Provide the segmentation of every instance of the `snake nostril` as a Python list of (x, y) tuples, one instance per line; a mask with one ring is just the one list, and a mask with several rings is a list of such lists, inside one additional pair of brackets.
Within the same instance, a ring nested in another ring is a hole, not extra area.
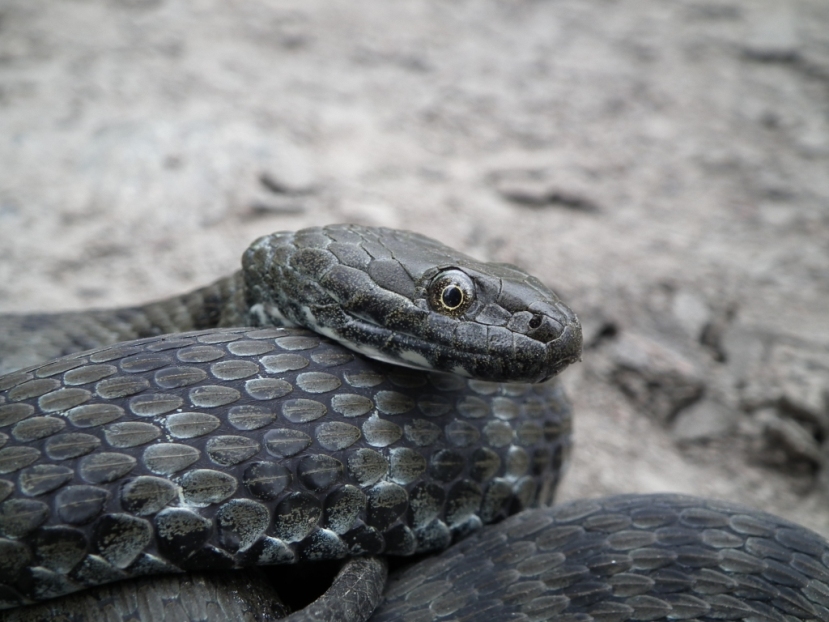
[(550, 343), (558, 339), (564, 334), (565, 328), (564, 322), (557, 318), (551, 317), (547, 314), (543, 313), (534, 313), (531, 318), (527, 321), (526, 328), (527, 326), (526, 334), (534, 340), (546, 344)]

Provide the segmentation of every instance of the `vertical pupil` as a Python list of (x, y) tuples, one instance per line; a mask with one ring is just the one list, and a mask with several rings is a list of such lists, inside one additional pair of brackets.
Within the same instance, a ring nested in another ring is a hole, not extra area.
[(460, 288), (455, 285), (449, 285), (442, 291), (442, 301), (446, 307), (453, 309), (458, 307), (463, 302), (463, 294)]

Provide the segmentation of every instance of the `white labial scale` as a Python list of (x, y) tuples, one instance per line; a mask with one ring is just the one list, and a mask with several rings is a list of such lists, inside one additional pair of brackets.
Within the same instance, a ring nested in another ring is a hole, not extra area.
[(321, 326), (315, 323), (311, 323), (312, 330), (329, 338), (340, 343), (343, 343), (343, 341), (337, 333), (332, 329), (328, 327)]
[[(390, 356), (373, 346), (354, 343), (345, 339), (334, 330), (329, 327), (319, 325), (312, 321), (309, 325), (313, 331), (323, 335), (349, 348), (358, 352), (371, 359), (395, 365), (421, 370), (433, 371), (434, 369), (426, 358), (419, 354), (413, 351), (406, 351), (401, 353), (399, 357), (394, 357)], [(459, 373), (464, 376), (469, 376), (465, 369), (459, 368), (461, 371)]]
[(317, 322), (316, 317), (308, 306), (302, 306), (301, 309), (302, 314), (306, 319), (306, 325), (310, 327), (314, 327), (314, 330), (317, 330), (318, 326)]
[(373, 347), (369, 346), (355, 345), (355, 349), (369, 358), (394, 365), (406, 367), (414, 369), (432, 371), (431, 367), (427, 365), (425, 368), (422, 366), (400, 358), (390, 356)]
[(424, 369), (432, 369), (429, 362), (422, 354), (408, 350), (400, 353), (400, 358), (403, 360), (412, 364), (416, 367)]

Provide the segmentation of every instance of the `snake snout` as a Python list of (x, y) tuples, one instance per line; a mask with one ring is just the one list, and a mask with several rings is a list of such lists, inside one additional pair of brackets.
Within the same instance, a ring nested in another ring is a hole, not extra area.
[(554, 370), (551, 376), (557, 375), (559, 373), (571, 364), (581, 361), (582, 347), (582, 330), (580, 325), (576, 319), (575, 323), (567, 325), (562, 333), (559, 337), (548, 344), (548, 348), (554, 361), (553, 366)]
[(548, 315), (537, 313), (533, 315), (528, 324), (528, 329), (527, 335), (543, 343), (548, 343), (560, 337), (564, 331), (566, 325), (558, 318), (551, 317)]
[[(526, 335), (542, 343), (551, 343), (561, 338), (566, 333), (568, 328), (573, 329), (577, 328), (579, 336), (581, 335), (580, 324), (578, 318), (572, 310), (560, 301), (548, 302), (544, 300), (531, 304), (528, 310), (531, 315), (526, 327)], [(570, 339), (576, 336), (571, 333)], [(581, 344), (579, 339), (579, 350)]]
[(543, 304), (544, 310), (537, 308), (533, 309), (535, 316), (541, 318), (534, 330), (527, 335), (546, 345), (548, 368), (550, 372), (549, 377), (555, 376), (571, 364), (581, 360), (582, 346), (582, 331), (580, 323), (575, 313), (562, 303), (558, 302), (551, 304)]

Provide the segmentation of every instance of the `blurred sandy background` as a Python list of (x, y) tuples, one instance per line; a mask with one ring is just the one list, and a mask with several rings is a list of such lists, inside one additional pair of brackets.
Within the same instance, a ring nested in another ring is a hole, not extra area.
[(518, 263), (557, 289), (584, 319), (588, 344), (583, 362), (563, 376), (576, 405), (576, 450), (560, 499), (629, 491), (683, 491), (732, 499), (784, 514), (829, 534), (829, 478), (826, 474), (829, 377), (829, 4), (823, 0), (457, 0), (345, 1), (0, 0), (0, 312), (57, 310), (132, 304), (186, 291), (236, 269), (241, 252), (254, 237), (277, 230), (344, 221), (413, 229), (485, 259)]

